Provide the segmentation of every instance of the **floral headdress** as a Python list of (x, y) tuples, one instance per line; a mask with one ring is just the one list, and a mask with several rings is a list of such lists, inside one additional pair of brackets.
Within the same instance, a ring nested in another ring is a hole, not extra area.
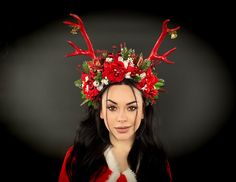
[(120, 46), (120, 51), (117, 53), (110, 53), (107, 51), (96, 51), (97, 55), (96, 55), (91, 42), (87, 34), (83, 23), (79, 16), (73, 14), (69, 14), (77, 20), (77, 23), (66, 21), (64, 23), (72, 27), (71, 34), (78, 34), (79, 29), (87, 45), (88, 50), (83, 50), (75, 45), (73, 42), (69, 41), (68, 42), (74, 49), (73, 53), (67, 55), (67, 56), (88, 55), (92, 60), (83, 62), (82, 67), (82, 75), (81, 79), (75, 81), (75, 85), (81, 89), (82, 98), (85, 99), (81, 105), (86, 103), (90, 106), (93, 105), (95, 106), (97, 102), (97, 96), (104, 87), (105, 86), (114, 83), (121, 82), (125, 79), (130, 79), (134, 81), (137, 88), (143, 92), (146, 99), (146, 104), (154, 104), (158, 98), (158, 96), (160, 89), (164, 84), (164, 80), (158, 78), (155, 72), (155, 66), (161, 62), (165, 62), (169, 64), (173, 64), (173, 61), (168, 60), (167, 56), (177, 48), (173, 48), (162, 55), (159, 55), (157, 52), (160, 45), (162, 41), (163, 41), (167, 34), (170, 34), (172, 40), (177, 37), (177, 31), (180, 27), (173, 28), (171, 29), (167, 27), (167, 23), (171, 20), (168, 19), (163, 22), (161, 34), (155, 44), (148, 58), (144, 59), (142, 54), (137, 55), (134, 49), (128, 49), (125, 44)]

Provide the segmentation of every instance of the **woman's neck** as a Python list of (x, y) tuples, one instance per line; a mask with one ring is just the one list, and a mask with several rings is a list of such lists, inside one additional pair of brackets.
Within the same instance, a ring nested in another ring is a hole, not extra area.
[(120, 152), (128, 155), (129, 152), (133, 144), (134, 140), (135, 139), (123, 140), (118, 140), (113, 137), (110, 137), (110, 140), (114, 150), (117, 150), (115, 151)]
[(110, 137), (111, 142), (112, 146), (112, 152), (119, 166), (121, 172), (125, 171), (129, 167), (128, 162), (128, 155), (130, 151), (133, 144), (133, 140), (117, 140), (114, 138)]

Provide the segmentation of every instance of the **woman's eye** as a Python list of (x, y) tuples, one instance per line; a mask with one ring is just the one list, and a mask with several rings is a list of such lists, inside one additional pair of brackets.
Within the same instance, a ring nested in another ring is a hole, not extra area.
[(131, 106), (127, 108), (129, 109), (127, 110), (132, 111), (134, 111), (138, 108), (135, 106)]
[(116, 107), (114, 106), (107, 106), (107, 109), (111, 111), (115, 111), (116, 109)]

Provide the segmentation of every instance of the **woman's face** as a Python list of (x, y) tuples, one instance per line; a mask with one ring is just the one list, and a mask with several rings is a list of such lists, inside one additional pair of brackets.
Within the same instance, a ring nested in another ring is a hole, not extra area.
[(128, 140), (133, 141), (134, 139), (135, 133), (139, 127), (142, 119), (143, 119), (143, 100), (141, 94), (139, 90), (133, 87), (133, 92), (129, 85), (112, 85), (109, 89), (105, 91), (102, 97), (102, 108), (100, 113), (100, 117), (105, 120), (104, 121), (109, 133), (112, 144), (114, 140)]

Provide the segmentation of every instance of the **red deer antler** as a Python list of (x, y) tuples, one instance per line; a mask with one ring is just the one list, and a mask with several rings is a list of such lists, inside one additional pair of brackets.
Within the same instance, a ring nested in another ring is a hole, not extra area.
[(148, 58), (149, 60), (153, 60), (158, 59), (170, 64), (171, 64), (175, 63), (167, 59), (167, 56), (177, 48), (173, 48), (162, 55), (158, 55), (157, 51), (160, 46), (161, 43), (166, 36), (168, 32), (169, 33), (174, 35), (173, 38), (175, 38), (174, 36), (178, 35), (176, 33), (176, 31), (181, 27), (179, 26), (175, 28), (170, 29), (167, 27), (167, 23), (171, 20), (168, 19), (164, 21), (162, 25), (162, 32), (150, 54)]
[(73, 53), (69, 54), (67, 54), (67, 57), (71, 56), (75, 56), (80, 54), (84, 55), (88, 55), (89, 56), (93, 59), (97, 58), (96, 57), (92, 44), (86, 32), (84, 25), (82, 21), (78, 16), (74, 14), (69, 14), (73, 17), (78, 21), (78, 23), (74, 23), (69, 21), (64, 21), (64, 25), (65, 24), (72, 26), (73, 28), (71, 32), (74, 34), (77, 34), (77, 30), (80, 29), (80, 31), (85, 40), (86, 43), (88, 47), (88, 50), (83, 50), (76, 46), (72, 41), (68, 41), (69, 44), (73, 47), (75, 51)]

